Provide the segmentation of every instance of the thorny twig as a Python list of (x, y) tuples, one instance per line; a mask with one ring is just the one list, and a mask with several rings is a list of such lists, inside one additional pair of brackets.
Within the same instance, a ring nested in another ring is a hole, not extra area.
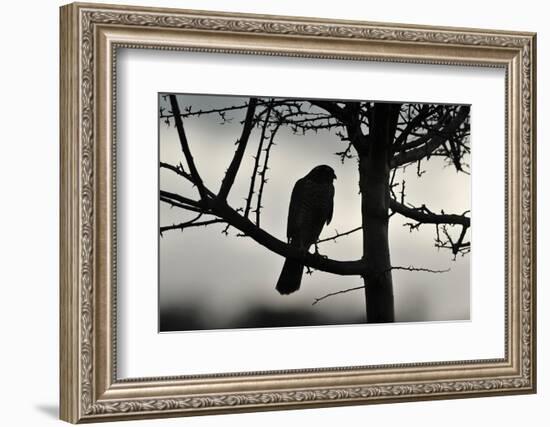
[[(417, 272), (442, 273), (450, 272), (450, 268), (443, 270), (439, 270), (409, 266), (408, 267), (400, 266), (395, 266), (380, 273), (383, 274), (391, 270), (403, 270)], [(315, 305), (320, 302), (330, 297), (337, 295), (348, 293), (356, 290), (365, 289), (365, 285), (349, 288), (342, 290), (329, 293), (317, 298), (314, 298), (312, 305)]]
[(336, 242), (336, 240), (340, 237), (346, 236), (351, 234), (357, 231), (362, 230), (362, 226), (359, 226), (348, 231), (341, 233), (340, 233), (336, 230), (335, 229), (335, 234), (329, 237), (322, 239), (319, 240), (315, 243), (318, 244), (323, 243), (328, 241), (332, 241)]

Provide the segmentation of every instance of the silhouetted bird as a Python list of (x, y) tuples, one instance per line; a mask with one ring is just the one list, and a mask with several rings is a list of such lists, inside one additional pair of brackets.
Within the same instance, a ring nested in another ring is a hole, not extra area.
[[(289, 208), (287, 227), (287, 237), (291, 245), (306, 253), (312, 245), (316, 243), (324, 225), (330, 223), (333, 215), (333, 205), (334, 191), (333, 180), (337, 178), (333, 169), (326, 165), (319, 165), (314, 168), (305, 176), (296, 182), (292, 192)], [(290, 294), (300, 288), (304, 265), (298, 261), (287, 258), (275, 288), (282, 294)]]

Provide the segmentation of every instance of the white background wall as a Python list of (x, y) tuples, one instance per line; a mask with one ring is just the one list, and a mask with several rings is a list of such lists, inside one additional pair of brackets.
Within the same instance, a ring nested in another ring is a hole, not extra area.
[[(0, 377), (1, 424), (33, 426), (59, 425), (57, 418), (58, 386), (58, 150), (58, 6), (63, 3), (55, 0), (8, 2), (2, 5), (0, 88), (0, 188), (2, 204), (0, 211), (0, 321), (1, 328)], [(548, 217), (550, 206), (545, 188), (550, 178), (550, 170), (544, 166), (550, 158), (549, 148), (543, 143), (548, 139), (550, 128), (544, 118), (550, 116), (550, 106), (547, 77), (550, 73), (550, 34), (544, 2), (534, 0), (487, 2), (464, 0), (453, 2), (429, 1), (395, 1), (361, 2), (354, 0), (340, 0), (331, 2), (287, 0), (267, 1), (221, 0), (143, 1), (134, 0), (133, 4), (244, 12), (311, 16), (348, 19), (534, 31), (538, 32), (538, 90), (539, 220), (538, 325), (539, 391), (537, 395), (501, 397), (400, 404), (259, 413), (152, 421), (129, 422), (123, 425), (166, 425), (209, 426), (238, 424), (243, 426), (318, 425), (398, 425), (402, 422), (412, 426), (481, 426), (487, 423), (503, 427), (521, 425), (546, 426), (550, 401), (548, 366), (550, 349), (547, 281), (550, 272), (547, 261), (550, 246), (543, 237), (549, 235)]]

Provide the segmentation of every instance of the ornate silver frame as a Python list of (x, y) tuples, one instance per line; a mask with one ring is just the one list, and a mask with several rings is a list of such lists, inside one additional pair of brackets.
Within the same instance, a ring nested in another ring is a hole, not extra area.
[[(536, 269), (535, 114), (535, 34), (513, 32), (431, 27), (274, 16), (236, 14), (90, 4), (73, 4), (61, 7), (61, 32), (60, 133), (61, 137), (60, 346), (61, 419), (74, 423), (82, 422), (296, 408), (526, 393), (536, 391), (535, 288)], [(146, 48), (326, 58), (501, 67), (506, 70), (506, 199), (506, 326), (505, 358), (496, 360), (355, 367), (166, 378), (116, 380), (115, 301), (115, 272), (114, 198), (114, 96), (116, 47)]]

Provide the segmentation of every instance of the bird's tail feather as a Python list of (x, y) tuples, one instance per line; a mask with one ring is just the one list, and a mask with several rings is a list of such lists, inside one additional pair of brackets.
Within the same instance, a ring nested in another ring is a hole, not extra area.
[(290, 259), (286, 259), (282, 270), (276, 286), (277, 291), (281, 294), (288, 294), (292, 293), (296, 291), (300, 288), (301, 281), (303, 273), (304, 265), (294, 260)]

